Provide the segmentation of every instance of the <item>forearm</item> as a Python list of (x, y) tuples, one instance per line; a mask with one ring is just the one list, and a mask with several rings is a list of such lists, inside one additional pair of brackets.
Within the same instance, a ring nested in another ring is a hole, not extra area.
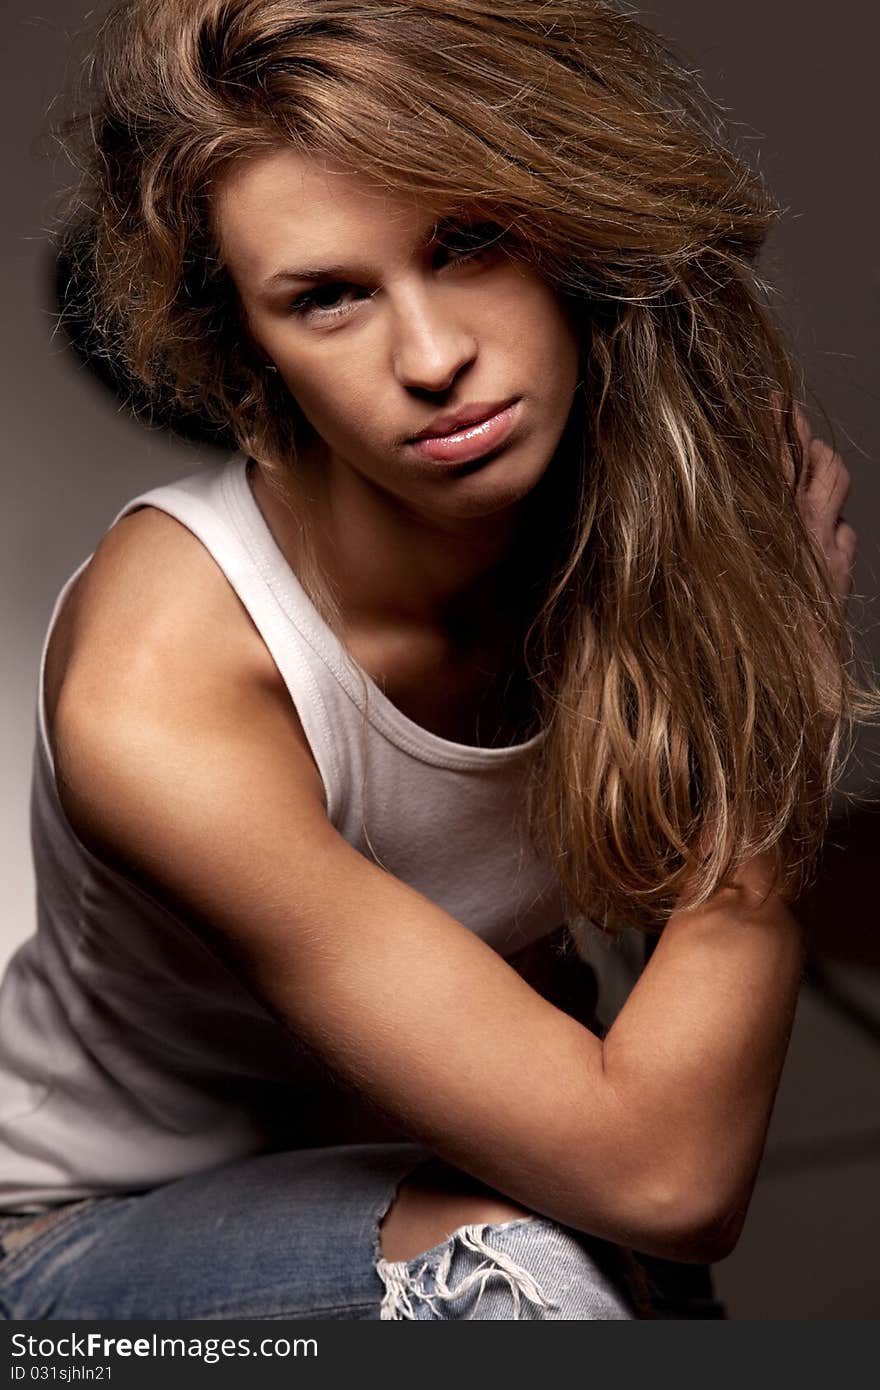
[(606, 1079), (616, 1095), (636, 1165), (646, 1172), (656, 1171), (659, 1201), (667, 1184), (671, 1203), (690, 1191), (696, 1204), (704, 1204), (710, 1226), (713, 1212), (722, 1214), (735, 1240), (753, 1185), (790, 1034), (804, 959), (804, 932), (785, 902), (775, 895), (757, 907), (758, 868), (741, 892), (726, 890), (702, 910), (673, 913), (646, 968), (606, 1037), (603, 1048)]

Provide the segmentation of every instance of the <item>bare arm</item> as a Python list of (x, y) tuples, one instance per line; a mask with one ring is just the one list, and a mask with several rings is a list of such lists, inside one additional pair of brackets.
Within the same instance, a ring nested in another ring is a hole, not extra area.
[(155, 568), (172, 589), (174, 619), (139, 632), (140, 615), (156, 608), (142, 563), (133, 566), (131, 609), (117, 599), (126, 587), (125, 557), (115, 556), (112, 612), (92, 618), (64, 682), (54, 719), (60, 793), (71, 823), (89, 845), (190, 921), (280, 1020), (315, 1049), (335, 1072), (441, 1157), (527, 1207), (604, 1238), (672, 1259), (706, 1259), (728, 1250), (750, 1189), (776, 1084), (799, 971), (799, 931), (781, 903), (751, 915), (734, 896), (688, 919), (672, 919), (652, 960), (605, 1042), (543, 998), (485, 943), (431, 902), (355, 852), (326, 821), (319, 782), (286, 690), (264, 670), (252, 671), (226, 633), (234, 613), (218, 614), (219, 631), (201, 632), (180, 618), (182, 587), (170, 564)]
[(604, 1040), (605, 1079), (627, 1099), (627, 1114), (638, 1117), (642, 1142), (653, 1143), (658, 1154), (677, 1132), (688, 1134), (689, 1182), (696, 1190), (710, 1182), (722, 1222), (718, 1234), (722, 1249), (735, 1243), (745, 1217), (788, 1044), (804, 962), (804, 930), (786, 903), (775, 892), (765, 899), (765, 865), (757, 859), (740, 872), (738, 889), (723, 890), (701, 910), (671, 915), (650, 960)]
[[(663, 1148), (671, 1131), (691, 1134), (692, 1184), (697, 1191), (727, 1163), (730, 1181), (726, 1222), (716, 1232), (721, 1246), (734, 1243), (744, 1220), (789, 1039), (804, 960), (804, 929), (778, 897), (764, 901), (763, 865), (757, 860), (740, 873), (741, 890), (718, 893), (713, 904), (698, 912), (673, 914), (656, 944), (652, 957), (603, 1041), (605, 1080), (626, 1096), (644, 1142), (653, 1123), (659, 1175), (663, 1170)], [(596, 993), (591, 969), (567, 946), (564, 928), (520, 951), (509, 963), (546, 999), (587, 1026), (593, 1026)], [(727, 1013), (731, 1047), (725, 1049), (721, 1038)]]

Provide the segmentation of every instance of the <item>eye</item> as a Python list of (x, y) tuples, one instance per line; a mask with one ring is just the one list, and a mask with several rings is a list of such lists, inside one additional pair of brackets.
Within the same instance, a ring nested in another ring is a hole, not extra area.
[(435, 236), (434, 264), (438, 269), (441, 264), (471, 261), (486, 258), (499, 252), (505, 235), (504, 229), (494, 222), (448, 223), (439, 228)]
[(358, 301), (371, 298), (371, 292), (361, 286), (340, 282), (327, 282), (297, 297), (290, 305), (290, 312), (299, 317), (327, 320), (349, 312)]

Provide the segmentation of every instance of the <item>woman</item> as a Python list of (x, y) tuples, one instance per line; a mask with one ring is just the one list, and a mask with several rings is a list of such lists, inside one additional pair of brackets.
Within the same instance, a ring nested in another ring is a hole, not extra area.
[[(843, 720), (877, 712), (875, 687), (858, 687), (842, 651), (855, 536), (839, 516), (849, 483), (841, 461), (796, 412), (794, 370), (764, 304), (753, 264), (777, 207), (722, 141), (695, 88), (651, 34), (603, 4), (465, 0), (365, 6), (332, 0), (127, 0), (103, 24), (79, 127), (88, 134), (86, 183), (68, 223), (100, 348), (161, 410), (195, 411), (235, 438), (240, 454), (131, 501), (59, 596), (45, 647), (33, 798), (40, 930), (14, 959), (2, 992), (4, 1111), (2, 1304), (8, 1317), (628, 1318), (664, 1314), (657, 1279), (727, 1254), (742, 1228), (788, 1037), (804, 954), (791, 904), (820, 846)], [(609, 934), (636, 927), (657, 938), (648, 966), (604, 1038), (593, 1019), (590, 976), (559, 951), (592, 922)]]

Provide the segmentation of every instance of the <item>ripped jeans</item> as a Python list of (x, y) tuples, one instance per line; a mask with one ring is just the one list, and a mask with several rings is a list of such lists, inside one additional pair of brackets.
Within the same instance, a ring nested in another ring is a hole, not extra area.
[(712, 1296), (707, 1272), (696, 1266), (632, 1258), (614, 1246), (573, 1231), (536, 1214), (501, 1223), (464, 1225), (430, 1250), (410, 1260), (392, 1262), (381, 1257), (380, 1224), (404, 1178), (431, 1154), (416, 1144), (358, 1144), (270, 1153), (244, 1159), (141, 1192), (82, 1199), (40, 1214), (0, 1214), (0, 1317), (13, 1320), (190, 1319), (307, 1319), (364, 1320), (705, 1318), (726, 1316)]

